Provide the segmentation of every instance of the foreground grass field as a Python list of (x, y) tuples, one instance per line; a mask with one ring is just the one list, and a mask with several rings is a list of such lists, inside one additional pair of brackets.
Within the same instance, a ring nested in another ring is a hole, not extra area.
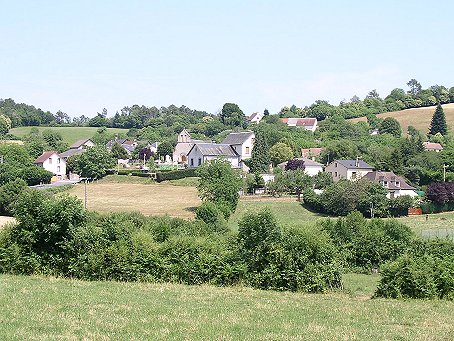
[[(109, 180), (91, 183), (87, 184), (88, 202), (88, 209), (100, 212), (126, 212), (133, 211), (140, 212), (146, 215), (168, 215), (174, 217), (189, 218), (193, 218), (195, 208), (200, 205), (196, 187), (187, 187), (175, 186), (171, 184), (157, 184), (144, 178), (129, 179), (120, 178), (110, 178)], [(84, 202), (85, 192), (84, 184), (78, 184), (69, 191), (69, 194), (77, 196)]]
[[(435, 106), (429, 107), (408, 109), (394, 112), (383, 113), (376, 116), (380, 118), (392, 117), (398, 120), (401, 126), (404, 133), (406, 133), (408, 126), (411, 125), (417, 129), (427, 133), (429, 129), (431, 120), (435, 110)], [(454, 128), (454, 103), (446, 104), (442, 105), (446, 118), (448, 129), (452, 131)], [(367, 121), (366, 117), (351, 119), (352, 122)]]
[[(58, 132), (63, 136), (63, 141), (69, 144), (73, 144), (75, 142), (80, 139), (91, 138), (96, 132), (99, 129), (95, 127), (36, 127), (41, 133), (43, 130), (50, 129)], [(10, 133), (19, 137), (23, 137), (25, 135), (29, 133), (32, 127), (18, 127), (10, 130)], [(129, 130), (125, 129), (113, 128), (107, 128), (108, 132), (114, 134), (125, 134)]]
[(10, 222), (14, 222), (15, 220), (15, 219), (11, 217), (1, 216), (0, 217), (0, 228), (4, 225)]
[(370, 291), (377, 278), (369, 275), (346, 275), (346, 292), (323, 294), (309, 294), (282, 292), (262, 291), (239, 287), (223, 288), (208, 286), (188, 286), (173, 284), (157, 284), (102, 282), (88, 282), (49, 278), (0, 275), (0, 304), (2, 311), (0, 318), (0, 339), (6, 340), (260, 340), (454, 340), (454, 326), (452, 322), (454, 303), (447, 301), (430, 301), (370, 299)]

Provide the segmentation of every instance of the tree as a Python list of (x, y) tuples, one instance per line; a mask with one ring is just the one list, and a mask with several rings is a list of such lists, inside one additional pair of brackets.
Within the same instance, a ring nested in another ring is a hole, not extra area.
[(287, 144), (280, 142), (271, 147), (269, 152), (271, 161), (272, 161), (273, 165), (276, 165), (282, 162), (289, 160), (293, 158), (293, 151)]
[(105, 147), (101, 146), (95, 146), (87, 149), (84, 153), (70, 157), (67, 162), (67, 169), (76, 173), (83, 177), (94, 179), (99, 179), (106, 175), (108, 170), (114, 167), (116, 163), (112, 155)]
[(376, 89), (374, 89), (370, 91), (366, 97), (366, 98), (371, 99), (376, 99), (380, 98), (380, 96)]
[(264, 173), (268, 172), (269, 168), (270, 160), (270, 153), (267, 140), (267, 136), (265, 134), (262, 130), (257, 130), (255, 136), (255, 140), (250, 162), (250, 169), (252, 173)]
[(173, 147), (172, 143), (168, 141), (164, 141), (158, 145), (157, 152), (158, 156), (160, 157), (164, 157), (167, 155), (172, 155), (173, 153)]
[(117, 142), (115, 142), (112, 147), (111, 150), (112, 156), (116, 159), (127, 159), (129, 155), (125, 148), (122, 146)]
[(434, 135), (438, 133), (442, 134), (443, 136), (447, 134), (447, 125), (445, 115), (442, 107), (441, 104), (438, 104), (432, 118), (429, 134)]
[(407, 93), (413, 96), (416, 96), (421, 92), (422, 88), (420, 83), (415, 79), (411, 79), (408, 83), (407, 81), (407, 86), (409, 87), (409, 91)]
[(205, 201), (209, 201), (221, 205), (227, 205), (232, 212), (235, 210), (239, 199), (239, 192), (242, 186), (242, 181), (238, 174), (232, 169), (230, 163), (224, 160), (218, 159), (205, 163), (197, 169), (197, 174), (200, 178), (198, 188), (200, 198)]
[(0, 115), (0, 136), (3, 135), (7, 134), (10, 129), (11, 129), (12, 125), (11, 120), (8, 116), (2, 115)]
[(243, 112), (239, 107), (237, 104), (231, 103), (225, 103), (220, 114), (220, 118), (222, 123), (229, 126), (237, 127), (241, 127), (245, 126), (246, 118)]
[(265, 109), (263, 113), (264, 116), (269, 116), (270, 114), (268, 110), (269, 109)]
[(381, 122), (380, 127), (380, 133), (388, 133), (396, 137), (400, 137), (402, 132), (401, 129), (399, 122), (394, 118), (392, 117), (387, 117)]

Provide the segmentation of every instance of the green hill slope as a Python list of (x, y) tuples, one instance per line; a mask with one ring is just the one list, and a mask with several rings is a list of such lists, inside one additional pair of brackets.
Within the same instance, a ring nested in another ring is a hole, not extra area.
[[(96, 132), (98, 128), (94, 127), (37, 127), (41, 133), (44, 130), (50, 129), (59, 132), (62, 136), (65, 143), (72, 144), (80, 139), (91, 138)], [(10, 133), (15, 135), (21, 137), (29, 133), (33, 127), (18, 127), (10, 130)], [(120, 134), (124, 134), (129, 130), (125, 129), (113, 128), (108, 128), (109, 133)]]
[[(392, 117), (398, 120), (402, 128), (403, 132), (407, 131), (408, 126), (413, 126), (417, 129), (426, 133), (429, 131), (430, 124), (433, 114), (435, 110), (436, 106), (430, 106), (432, 107), (415, 108), (398, 111), (394, 112), (383, 113), (376, 116), (380, 118)], [(444, 112), (449, 130), (454, 131), (454, 103), (453, 103), (443, 105)], [(367, 121), (366, 117), (351, 119), (352, 122)]]

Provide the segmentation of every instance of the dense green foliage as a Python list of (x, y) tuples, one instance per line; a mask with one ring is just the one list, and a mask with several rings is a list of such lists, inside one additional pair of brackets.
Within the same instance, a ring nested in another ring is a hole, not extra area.
[(224, 160), (218, 159), (205, 163), (197, 169), (196, 174), (200, 177), (200, 181), (197, 187), (199, 191), (199, 195), (202, 200), (228, 206), (232, 212), (234, 211), (238, 203), (239, 197), (239, 192), (242, 186), (242, 182), (238, 174), (231, 168), (230, 163)]
[(84, 153), (77, 155), (71, 156), (67, 161), (67, 169), (78, 174), (82, 177), (97, 179), (101, 178), (107, 174), (108, 170), (114, 167), (116, 163), (114, 158), (112, 154), (103, 146), (95, 146), (87, 149)]
[(156, 174), (156, 178), (157, 182), (160, 182), (169, 180), (173, 180), (182, 179), (188, 177), (192, 177), (196, 176), (196, 169), (194, 168), (187, 168), (187, 169), (171, 171), (163, 172), (157, 172)]

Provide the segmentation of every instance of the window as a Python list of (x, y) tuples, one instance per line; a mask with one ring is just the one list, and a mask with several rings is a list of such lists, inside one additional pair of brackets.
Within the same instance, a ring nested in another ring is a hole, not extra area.
[(57, 166), (57, 172), (60, 172), (61, 170), (60, 166)]
[(57, 158), (57, 164), (60, 164), (61, 160), (60, 158)]
[(52, 158), (47, 159), (49, 160), (49, 164), (52, 164)]
[(395, 187), (400, 187), (400, 182), (398, 181), (396, 181), (395, 185), (397, 186)]
[(198, 158), (198, 165), (199, 167), (202, 163), (202, 159), (200, 158)]
[(352, 178), (355, 179), (357, 175), (357, 173), (356, 172), (352, 172)]
[(194, 166), (194, 160), (192, 157), (190, 160), (190, 165), (193, 166)]
[(249, 154), (250, 152), (250, 147), (246, 147), (246, 154)]
[(338, 177), (338, 172), (335, 172), (335, 177)]
[(384, 181), (383, 183), (386, 188), (388, 185), (388, 181)]
[(338, 163), (336, 161), (335, 165), (336, 169), (338, 167)]

